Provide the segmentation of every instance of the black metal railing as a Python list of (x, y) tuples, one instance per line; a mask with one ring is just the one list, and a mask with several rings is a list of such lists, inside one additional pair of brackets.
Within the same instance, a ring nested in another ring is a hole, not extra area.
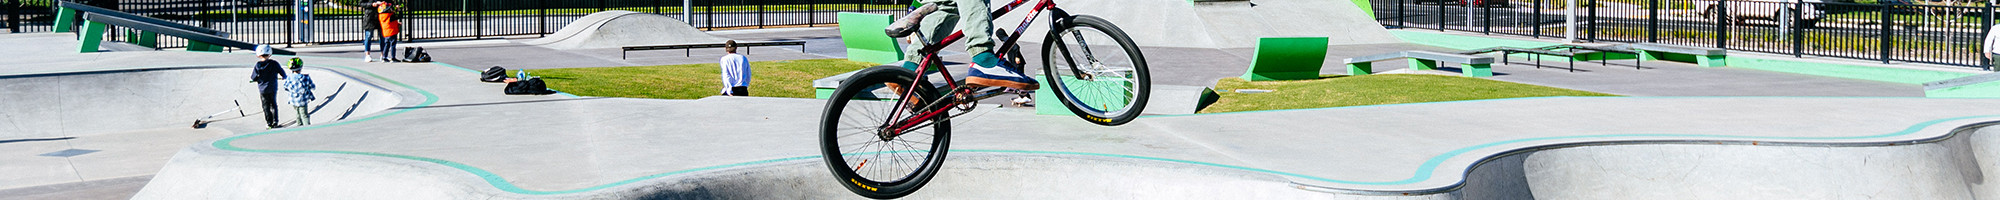
[[(691, 6), (683, 6), (681, 0), (505, 0), (421, 1), (399, 0), (401, 20), (404, 25), (402, 39), (409, 40), (468, 38), (474, 39), (501, 36), (546, 35), (587, 14), (609, 10), (623, 10), (660, 14), (681, 20), (681, 9), (688, 9), (691, 19), (682, 19), (692, 26), (708, 30), (738, 28), (766, 28), (784, 26), (814, 26), (834, 23), (838, 12), (861, 12), (899, 15), (905, 13), (910, 0), (694, 0)], [(296, 13), (290, 0), (138, 0), (62, 0), (84, 2), (95, 1), (111, 9), (229, 32), (230, 38), (254, 43), (277, 44), (340, 43), (357, 42), (363, 39), (361, 12), (354, 7), (374, 0), (314, 0), (311, 32), (299, 32), (290, 21)], [(50, 32), (56, 11), (48, 6), (55, 0), (0, 0), (1, 27), (10, 33)], [(186, 40), (162, 37), (158, 41), (162, 48), (185, 47)], [(124, 40), (127, 29), (113, 27), (109, 40)]]
[[(1901, 62), (1937, 64), (1985, 68), (1991, 61), (1981, 57), (1983, 37), (1993, 23), (1994, 7), (1978, 2), (1954, 6), (1944, 5), (1873, 4), (1767, 0), (1576, 0), (1579, 7), (1575, 11), (1577, 30), (1573, 39), (1582, 42), (1645, 42), (1707, 47), (1798, 56), (1817, 56), (1871, 60), (1884, 63)], [(1567, 0), (1375, 0), (1370, 3), (1379, 23), (1391, 28), (1448, 30), (1545, 38), (1564, 38), (1566, 33)]]

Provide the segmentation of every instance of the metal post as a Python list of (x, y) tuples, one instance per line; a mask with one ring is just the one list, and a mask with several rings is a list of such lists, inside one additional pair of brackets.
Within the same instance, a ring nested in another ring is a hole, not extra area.
[(1586, 40), (1590, 42), (1597, 42), (1597, 30), (1596, 21), (1598, 14), (1596, 4), (1598, 0), (1590, 0), (1590, 5), (1587, 9), (1589, 13), (1586, 15), (1587, 17), (1585, 21)]
[(1533, 6), (1534, 10), (1531, 23), (1533, 31), (1532, 38), (1539, 38), (1542, 34), (1542, 29), (1540, 28), (1542, 23), (1542, 0), (1533, 0)]
[(1405, 3), (1401, 0), (1397, 0), (1396, 7), (1397, 14), (1396, 19), (1397, 17), (1396, 24), (1397, 28), (1402, 28), (1406, 27), (1405, 23), (1407, 14), (1405, 11)]
[(714, 3), (712, 2), (705, 6), (704, 17), (706, 21), (705, 25), (706, 29), (712, 31), (714, 27), (714, 10), (713, 12)]
[(808, 27), (814, 27), (816, 14), (815, 5), (813, 0), (807, 0), (806, 3), (807, 7), (808, 19), (807, 23)]
[(537, 23), (538, 33), (540, 37), (545, 37), (548, 33), (547, 27), (548, 27), (546, 11), (549, 7), (545, 4), (547, 0), (537, 0), (538, 5), (536, 10), (536, 14), (538, 19)]
[(1437, 22), (1437, 30), (1441, 32), (1445, 31), (1445, 27), (1446, 21), (1444, 14), (1445, 14), (1445, 4), (1441, 1), (1436, 4), (1436, 12), (1435, 13), (1437, 20), (1434, 21)]
[[(207, 1), (202, 1), (202, 8), (200, 13), (208, 13), (213, 11), (213, 7), (212, 2), (214, 1)], [(209, 28), (213, 29), (214, 28), (209, 20), (205, 19), (201, 19), (200, 22), (201, 22), (200, 26), (204, 28)]]
[(1716, 7), (1725, 9), (1718, 9), (1716, 15), (1711, 17), (1716, 20), (1714, 33), (1716, 42), (1716, 48), (1727, 49), (1726, 42), (1728, 37), (1727, 26), (1730, 25), (1728, 20), (1724, 20), (1730, 17), (1724, 17), (1726, 16), (1730, 16), (1727, 1), (1729, 0), (1718, 0)]
[[(400, 41), (413, 41), (418, 26), (415, 20), (412, 19), (411, 13), (403, 12), (406, 10), (417, 10), (415, 9), (392, 9), (390, 10), (395, 10), (395, 19), (401, 20), (402, 26), (401, 36), (397, 36)], [(417, 7), (416, 1), (398, 1), (402, 3), (396, 5), (402, 5), (407, 8), (413, 8)]]
[(1890, 6), (1886, 5), (1881, 5), (1878, 7), (1880, 20), (1880, 30), (1879, 34), (1882, 36), (1879, 43), (1880, 57), (1882, 63), (1886, 64), (1890, 62), (1891, 54), (1892, 42), (1895, 38), (1893, 34), (1893, 25), (1894, 21), (1890, 18)]
[(471, 1), (475, 3), (473, 3), (475, 15), (474, 16), (475, 39), (483, 39), (483, 23), (484, 19), (483, 16), (484, 13), (483, 0), (466, 0)]
[(1492, 17), (1491, 10), (1492, 10), (1490, 6), (1481, 6), (1484, 13), (1483, 14), (1485, 19), (1482, 25), (1482, 33), (1489, 35), (1491, 34), (1491, 29)]
[(601, 12), (604, 11), (608, 9), (608, 0), (598, 0), (598, 5), (599, 9), (597, 11)]
[[(1980, 20), (1982, 24), (1981, 29), (1980, 36), (1985, 36), (1990, 34), (1991, 28), (1995, 25), (1993, 20), (1995, 16), (1995, 10), (1993, 4), (1989, 3), (1982, 7), (1982, 9), (1985, 13), (1986, 19)], [(1995, 51), (1992, 49), (1985, 49), (1984, 40), (1981, 40), (1979, 47), (1974, 49), (1979, 49), (1975, 56), (1982, 58), (1992, 54), (1989, 53)], [(1981, 59), (1981, 67), (1988, 71), (1993, 71), (1993, 61), (1990, 57), (1986, 59)], [(1984, 39), (1991, 39), (1989, 38), (1981, 38)]]
[[(294, 32), (296, 22), (286, 22), (285, 25), (285, 44), (286, 48), (292, 47), (292, 43), (298, 42), (295, 39), (295, 30)], [(283, 13), (280, 15), (287, 16), (292, 16), (296, 15), (295, 9), (281, 9)]]
[(679, 5), (678, 9), (682, 11), (682, 22), (692, 21), (691, 16), (691, 9), (689, 9), (691, 5), (691, 0), (683, 0), (681, 4)]
[(1647, 42), (1654, 43), (1658, 41), (1658, 27), (1660, 0), (1649, 0), (1648, 12), (1648, 27), (1646, 31), (1648, 35)]
[(653, 4), (652, 5), (653, 9), (652, 10), (654, 14), (660, 14), (661, 12), (662, 5), (664, 4), (664, 0), (654, 0)]
[[(3, 25), (6, 27), (8, 27), (11, 33), (20, 33), (21, 26), (19, 25), (20, 11), (25, 5), (6, 5), (10, 7), (6, 9), (8, 13), (7, 21), (5, 21)], [(17, 2), (15, 3), (25, 4), (25, 2)]]

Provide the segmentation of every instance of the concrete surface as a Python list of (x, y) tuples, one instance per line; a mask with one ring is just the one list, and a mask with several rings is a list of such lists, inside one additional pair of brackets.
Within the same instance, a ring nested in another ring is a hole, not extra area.
[[(912, 198), (1018, 198), (1215, 197), (1213, 191), (1239, 191), (1253, 198), (1399, 199), (1658, 198), (1652, 194), (1604, 193), (1574, 189), (1584, 187), (1631, 190), (1633, 183), (1659, 179), (1619, 179), (1615, 176), (1689, 168), (1682, 165), (1648, 165), (1631, 168), (1570, 166), (1575, 165), (1629, 166), (1647, 159), (1609, 159), (1587, 163), (1578, 159), (1607, 156), (1704, 155), (1669, 159), (1687, 162), (1713, 162), (1754, 168), (1700, 171), (1671, 184), (1686, 188), (1743, 183), (1775, 183), (1741, 190), (1660, 190), (1661, 196), (1699, 192), (1751, 193), (1777, 191), (1828, 191), (1833, 198), (1884, 182), (1821, 180), (1844, 178), (1825, 174), (1884, 169), (1905, 170), (1860, 178), (1928, 184), (1884, 192), (1903, 195), (1876, 198), (1989, 197), (1995, 193), (1982, 180), (1992, 159), (1984, 123), (2000, 120), (2000, 100), (1873, 97), (1556, 97), (1149, 117), (1124, 126), (1100, 128), (1067, 116), (1040, 116), (1020, 108), (982, 108), (955, 121), (953, 159), (937, 182)], [(814, 127), (823, 100), (715, 97), (693, 101), (501, 95), (497, 84), (475, 82), (476, 72), (445, 64), (361, 63), (357, 59), (306, 57), (312, 65), (382, 86), (396, 98), (391, 109), (345, 121), (298, 128), (250, 132), (181, 148), (135, 197), (139, 199), (174, 199), (585, 198), (845, 198), (819, 168)], [(63, 46), (46, 35), (0, 35), (1, 49), (37, 56), (0, 64), (0, 75), (219, 65), (250, 62), (245, 54), (172, 52), (38, 53), (32, 48)], [(29, 148), (61, 141), (0, 142), (0, 148)], [(1855, 164), (1884, 155), (1910, 161), (1899, 164)], [(1772, 176), (1745, 176), (1774, 170), (1800, 171)], [(1771, 161), (1772, 151), (1800, 156)]]
[(593, 13), (573, 21), (557, 31), (543, 38), (525, 42), (525, 44), (540, 46), (555, 49), (578, 49), (617, 48), (625, 46), (644, 45), (695, 44), (707, 44), (720, 43), (728, 39), (709, 35), (680, 20), (663, 15), (619, 10), (613, 10)]
[(140, 176), (73, 183), (49, 185), (23, 188), (0, 190), (0, 199), (57, 199), (80, 200), (104, 200), (129, 199), (150, 180), (151, 176)]

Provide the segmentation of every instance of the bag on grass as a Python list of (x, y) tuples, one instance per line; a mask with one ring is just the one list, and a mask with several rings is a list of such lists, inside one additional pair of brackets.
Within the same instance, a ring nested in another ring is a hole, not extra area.
[(509, 83), (504, 92), (511, 95), (539, 95), (551, 94), (556, 93), (547, 89), (545, 84), (540, 78), (530, 78), (523, 80)]
[(495, 66), (481, 73), (480, 81), (485, 82), (503, 82), (507, 77), (506, 73), (506, 69), (498, 66)]

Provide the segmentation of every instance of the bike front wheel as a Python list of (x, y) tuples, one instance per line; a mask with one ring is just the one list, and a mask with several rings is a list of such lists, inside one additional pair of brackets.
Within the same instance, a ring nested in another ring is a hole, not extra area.
[(1124, 32), (1107, 21), (1093, 16), (1078, 15), (1065, 20), (1050, 32), (1043, 44), (1044, 83), (1050, 87), (1061, 103), (1079, 117), (1096, 124), (1110, 126), (1125, 124), (1139, 116), (1147, 103), (1150, 92), (1150, 79), (1145, 60), (1140, 50)]
[[(942, 113), (930, 118), (911, 117), (930, 110), (922, 107), (945, 107), (947, 103), (938, 101), (941, 94), (929, 84), (913, 84), (916, 74), (907, 69), (891, 66), (880, 66), (858, 71), (840, 85), (829, 97), (821, 122), (820, 139), (823, 156), (831, 171), (843, 186), (856, 194), (866, 197), (880, 199), (898, 198), (913, 193), (937, 173), (945, 157), (949, 140), (948, 113)], [(900, 92), (894, 90), (913, 86), (913, 91)], [(902, 121), (919, 121), (913, 125), (903, 125)]]

